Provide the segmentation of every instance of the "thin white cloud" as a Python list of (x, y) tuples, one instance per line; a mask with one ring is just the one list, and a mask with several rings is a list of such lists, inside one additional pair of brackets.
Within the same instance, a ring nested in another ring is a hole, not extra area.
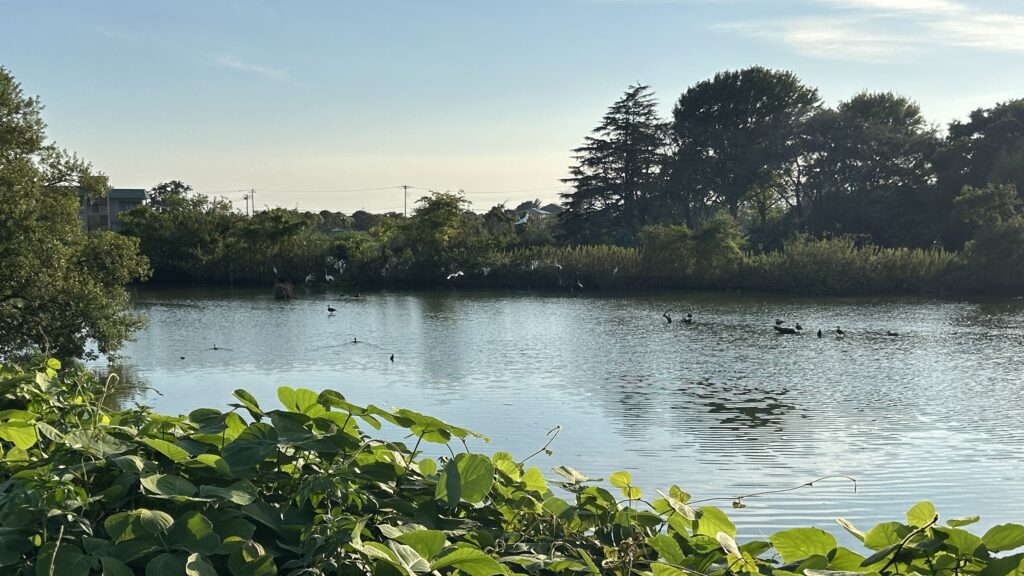
[(963, 13), (967, 11), (968, 7), (961, 3), (950, 0), (818, 0), (818, 2), (844, 9), (927, 14), (936, 15), (946, 15)]
[(854, 19), (804, 17), (806, 18), (784, 19), (762, 22), (748, 22), (719, 25), (716, 29), (733, 31), (749, 37), (780, 41), (802, 54), (814, 58), (876, 63), (911, 60), (919, 51), (920, 43), (913, 38), (874, 32), (862, 21)]
[(974, 14), (964, 18), (946, 19), (928, 23), (927, 27), (931, 29), (939, 39), (944, 39), (949, 44), (955, 46), (1005, 52), (1015, 52), (1024, 51), (1024, 16), (1005, 14), (987, 13), (989, 14)]
[(220, 54), (215, 57), (214, 63), (219, 66), (233, 69), (255, 74), (269, 80), (285, 83), (291, 79), (286, 71), (266, 66), (245, 62), (235, 55), (231, 54)]
[(1024, 52), (1024, 15), (992, 12), (970, 7), (954, 0), (807, 0), (812, 3), (830, 9), (827, 15), (738, 22), (716, 25), (716, 29), (732, 31), (746, 36), (780, 42), (807, 56), (817, 58), (879, 63), (913, 60), (929, 49), (969, 49), (1002, 52)]

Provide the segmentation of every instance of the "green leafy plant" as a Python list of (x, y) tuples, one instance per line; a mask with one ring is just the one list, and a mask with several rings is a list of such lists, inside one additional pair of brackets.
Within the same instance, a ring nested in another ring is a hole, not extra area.
[[(909, 511), (905, 522), (886, 522), (864, 532), (841, 518), (838, 523), (866, 546), (864, 554), (839, 546), (834, 536), (814, 527), (780, 531), (764, 541), (737, 543), (735, 526), (721, 510), (694, 499), (677, 485), (648, 501), (624, 470), (608, 477), (616, 495), (579, 471), (559, 465), (550, 476), (502, 451), (489, 456), (469, 452), (465, 442), (482, 435), (410, 410), (354, 405), (337, 392), (282, 387), (277, 394), (281, 409), (267, 409), (245, 390), (236, 390), (230, 411), (202, 407), (186, 416), (162, 416), (142, 407), (119, 409), (108, 407), (115, 381), (98, 382), (89, 372), (62, 369), (52, 360), (31, 370), (0, 367), (0, 573), (29, 575), (169, 575), (470, 574), (575, 574), (837, 576), (841, 573), (1018, 576), (1024, 569), (1024, 553), (1009, 554), (1024, 545), (1024, 525), (1002, 523), (979, 537), (962, 528), (979, 518), (949, 519), (942, 526), (933, 505), (923, 501)], [(385, 425), (405, 432), (412, 446), (367, 435)], [(448, 447), (448, 457), (434, 459), (423, 456), (424, 443)], [(727, 498), (737, 507), (755, 494)]]

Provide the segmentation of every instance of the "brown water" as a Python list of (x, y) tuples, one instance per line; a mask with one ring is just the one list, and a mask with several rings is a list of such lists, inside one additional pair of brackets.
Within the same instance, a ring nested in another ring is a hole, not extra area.
[[(597, 478), (625, 468), (648, 494), (675, 483), (699, 499), (790, 487), (828, 474), (856, 477), (857, 492), (849, 481), (825, 481), (799, 491), (747, 500), (748, 508), (728, 511), (746, 538), (797, 525), (817, 525), (837, 534), (834, 517), (845, 516), (861, 527), (902, 516), (918, 500), (931, 499), (945, 518), (980, 513), (983, 528), (1003, 521), (1024, 521), (1024, 300), (979, 303), (894, 299), (851, 300), (709, 295), (574, 296), (506, 293), (378, 293), (350, 299), (321, 293), (277, 303), (265, 292), (160, 291), (140, 293), (136, 303), (150, 324), (128, 348), (124, 369), (131, 381), (162, 392), (138, 391), (137, 400), (169, 413), (228, 404), (233, 388), (247, 388), (267, 405), (275, 405), (277, 386), (338, 389), (352, 402), (412, 408), (489, 435), (492, 443), (473, 448), (525, 456), (543, 445), (547, 430), (562, 425), (551, 455), (530, 460), (543, 469), (565, 463)], [(775, 317), (804, 324), (807, 336), (778, 336), (771, 327)], [(687, 326), (678, 320), (691, 310), (698, 322)], [(677, 320), (668, 325), (660, 314), (671, 307)], [(837, 324), (848, 334), (842, 341), (830, 335)], [(328, 303), (339, 309), (335, 317), (326, 316)]]

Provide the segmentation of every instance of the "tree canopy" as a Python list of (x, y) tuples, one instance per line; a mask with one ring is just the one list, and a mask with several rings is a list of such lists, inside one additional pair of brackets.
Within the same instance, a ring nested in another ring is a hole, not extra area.
[(79, 213), (79, 193), (102, 196), (107, 190), (107, 178), (93, 170), (90, 164), (46, 141), (45, 126), (41, 116), (42, 105), (38, 99), (26, 96), (10, 72), (0, 67), (0, 247), (0, 269), (4, 275), (0, 290), (0, 357), (11, 357), (39, 351), (69, 359), (83, 356), (91, 339), (100, 353), (114, 353), (140, 324), (142, 319), (130, 310), (126, 283), (148, 276), (147, 259), (139, 254), (138, 240), (109, 232), (85, 233)]

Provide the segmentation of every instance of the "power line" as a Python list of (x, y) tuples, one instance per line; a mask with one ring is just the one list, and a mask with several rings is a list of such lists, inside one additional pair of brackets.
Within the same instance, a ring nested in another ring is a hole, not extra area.
[(351, 193), (377, 191), (392, 190), (402, 188), (402, 186), (389, 186), (385, 187), (368, 188), (356, 189), (345, 189), (323, 190), (297, 190), (275, 189), (269, 189), (261, 188), (261, 191), (265, 192), (288, 193), (308, 193), (323, 194), (346, 193)]

